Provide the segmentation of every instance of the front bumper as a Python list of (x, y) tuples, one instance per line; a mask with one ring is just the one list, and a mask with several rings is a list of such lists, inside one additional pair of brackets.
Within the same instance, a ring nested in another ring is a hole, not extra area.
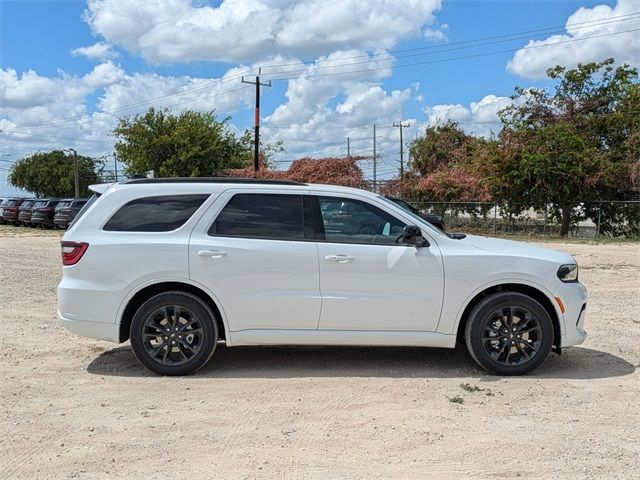
[[(562, 341), (562, 347), (566, 347), (578, 345), (584, 342), (587, 336), (587, 333), (584, 329), (584, 322), (586, 314), (586, 302), (582, 308), (575, 323), (575, 327), (571, 329), (568, 329), (567, 334), (563, 336)], [(572, 320), (565, 318), (565, 322)]]
[(563, 313), (564, 325), (561, 337), (561, 348), (582, 344), (586, 338), (587, 333), (584, 329), (584, 324), (586, 315), (587, 299), (587, 292), (585, 287), (579, 282), (569, 282), (562, 285), (559, 297), (565, 306), (565, 312)]

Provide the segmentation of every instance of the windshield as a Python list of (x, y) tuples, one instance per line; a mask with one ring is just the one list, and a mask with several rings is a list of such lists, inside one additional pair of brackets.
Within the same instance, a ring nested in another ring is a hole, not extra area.
[(404, 208), (393, 200), (388, 199), (382, 195), (377, 198), (382, 200), (386, 203), (400, 208), (408, 215), (415, 219), (418, 222), (417, 225), (427, 225), (431, 229), (442, 235), (449, 237), (449, 235), (441, 229), (430, 223), (423, 218), (414, 213), (406, 208)]

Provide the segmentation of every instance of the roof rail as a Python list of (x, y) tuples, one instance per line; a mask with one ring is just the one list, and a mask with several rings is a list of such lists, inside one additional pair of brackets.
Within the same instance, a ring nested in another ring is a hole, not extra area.
[(285, 180), (252, 178), (230, 177), (169, 177), (167, 178), (146, 178), (132, 179), (122, 182), (122, 184), (143, 184), (166, 183), (214, 183), (255, 184), (291, 185), (307, 185), (304, 183)]

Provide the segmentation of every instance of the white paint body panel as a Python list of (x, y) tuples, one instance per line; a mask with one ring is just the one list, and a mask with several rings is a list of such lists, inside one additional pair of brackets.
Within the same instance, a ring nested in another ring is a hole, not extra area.
[[(316, 329), (322, 303), (318, 286), (318, 263), (316, 242), (294, 241), (276, 241), (260, 239), (213, 237), (206, 233), (221, 209), (234, 194), (243, 190), (231, 189), (223, 193), (201, 218), (192, 233), (189, 249), (190, 279), (205, 285), (221, 299), (230, 321), (231, 332), (250, 329)], [(204, 251), (220, 252), (219, 258), (199, 255)], [(263, 193), (282, 193), (266, 188)], [(297, 195), (306, 194), (306, 190), (291, 192)]]
[[(459, 240), (449, 238), (420, 219), (368, 191), (320, 185), (278, 185), (202, 183), (151, 184), (117, 184), (100, 186), (101, 196), (65, 234), (63, 240), (88, 242), (90, 247), (77, 265), (65, 267), (58, 291), (60, 319), (69, 330), (80, 335), (118, 342), (119, 326), (126, 304), (143, 288), (163, 281), (180, 282), (201, 288), (217, 305), (222, 316), (228, 345), (295, 344), (454, 346), (459, 322), (466, 306), (482, 291), (496, 285), (516, 283), (536, 288), (549, 299), (559, 317), (562, 347), (580, 344), (586, 336), (583, 328), (586, 291), (580, 283), (562, 283), (555, 274), (560, 265), (574, 262), (567, 254), (520, 243), (474, 236)], [(341, 244), (309, 241), (281, 241), (212, 237), (206, 233), (215, 216), (234, 192), (326, 194), (360, 199), (381, 208), (407, 223), (420, 226), (431, 245), (425, 248), (397, 246)], [(116, 210), (132, 199), (167, 194), (208, 194), (212, 195), (183, 226), (171, 232), (153, 233), (104, 232), (101, 228)], [(346, 255), (354, 259), (345, 263), (326, 262), (326, 255)], [(219, 258), (201, 256), (200, 251), (224, 251)], [(567, 310), (562, 314), (554, 297), (560, 297)]]

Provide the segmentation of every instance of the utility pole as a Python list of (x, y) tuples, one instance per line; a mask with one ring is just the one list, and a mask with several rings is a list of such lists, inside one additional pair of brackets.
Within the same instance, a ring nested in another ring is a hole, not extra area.
[(404, 161), (403, 132), (403, 128), (411, 127), (409, 123), (404, 124), (400, 121), (393, 124), (393, 126), (399, 128), (400, 134), (400, 177), (402, 180), (404, 173)]
[(113, 158), (114, 156), (114, 164), (115, 178), (115, 182), (118, 182), (118, 174), (117, 159), (117, 155), (114, 151)]
[(75, 195), (75, 198), (79, 198), (80, 196), (79, 174), (77, 154), (76, 150), (72, 148), (68, 148), (64, 151), (73, 152), (74, 170)]
[(374, 123), (373, 128), (373, 191), (376, 192), (377, 190), (377, 166), (376, 143), (376, 126)]
[(254, 81), (245, 80), (244, 75), (241, 79), (242, 83), (253, 84), (256, 86), (256, 101), (255, 105), (254, 134), (254, 171), (259, 171), (259, 139), (260, 117), (260, 85), (271, 87), (271, 80), (267, 83), (260, 83), (261, 66), (259, 72)]
[(347, 137), (347, 157), (351, 157), (350, 148), (350, 139), (351, 138)]

